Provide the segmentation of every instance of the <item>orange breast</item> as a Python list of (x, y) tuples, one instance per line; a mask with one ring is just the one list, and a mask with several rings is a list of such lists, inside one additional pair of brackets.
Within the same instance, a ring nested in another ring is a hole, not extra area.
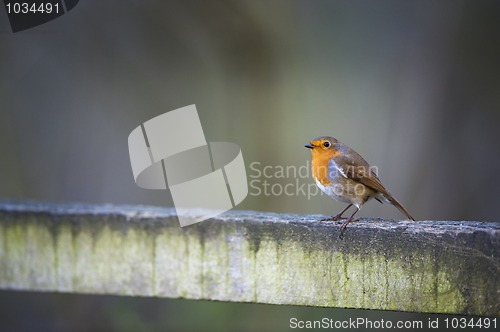
[(319, 181), (323, 185), (329, 185), (332, 183), (328, 177), (329, 171), (329, 163), (330, 159), (341, 154), (337, 151), (318, 151), (312, 150), (312, 174), (315, 180)]

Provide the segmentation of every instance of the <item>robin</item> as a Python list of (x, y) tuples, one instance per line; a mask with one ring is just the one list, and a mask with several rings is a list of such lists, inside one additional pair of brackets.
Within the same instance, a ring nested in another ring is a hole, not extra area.
[[(318, 187), (326, 194), (338, 201), (350, 204), (337, 215), (321, 221), (331, 220), (336, 221), (346, 219), (341, 225), (339, 237), (342, 239), (344, 231), (349, 223), (357, 220), (352, 218), (369, 199), (373, 198), (382, 203), (388, 203), (393, 205), (407, 218), (411, 220), (415, 220), (409, 213), (389, 192), (383, 185), (375, 172), (376, 168), (371, 167), (365, 159), (355, 151), (333, 137), (323, 136), (314, 139), (304, 147), (311, 149), (312, 161), (312, 175)], [(353, 204), (357, 209), (347, 218), (341, 217)]]

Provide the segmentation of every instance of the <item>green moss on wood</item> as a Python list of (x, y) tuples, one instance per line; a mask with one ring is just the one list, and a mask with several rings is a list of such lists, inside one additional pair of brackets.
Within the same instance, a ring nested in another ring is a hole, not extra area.
[(316, 218), (245, 212), (234, 212), (209, 221), (183, 228), (179, 227), (170, 210), (148, 216), (147, 211), (118, 210), (77, 213), (61, 209), (54, 211), (2, 211), (0, 207), (0, 284), (1, 288), (165, 297), (322, 306), (486, 315), (500, 315), (500, 306), (497, 299), (499, 291), (499, 227), (476, 223), (461, 225), (440, 223), (431, 232), (425, 223), (420, 225), (373, 220), (358, 223), (349, 229), (343, 241), (337, 239), (338, 228), (335, 224), (319, 223)]

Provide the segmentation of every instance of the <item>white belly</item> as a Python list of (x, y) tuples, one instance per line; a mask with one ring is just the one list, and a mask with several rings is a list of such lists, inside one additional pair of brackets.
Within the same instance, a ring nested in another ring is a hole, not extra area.
[(343, 193), (343, 189), (342, 185), (338, 184), (331, 186), (327, 186), (323, 185), (320, 181), (316, 180), (315, 181), (317, 185), (321, 190), (323, 192), (327, 195), (336, 200), (341, 202), (348, 203), (352, 203), (350, 202), (352, 201), (345, 197), (341, 196), (339, 196)]

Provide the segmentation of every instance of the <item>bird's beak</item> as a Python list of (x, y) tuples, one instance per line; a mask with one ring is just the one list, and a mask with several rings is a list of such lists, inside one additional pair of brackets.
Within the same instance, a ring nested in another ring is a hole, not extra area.
[(311, 149), (315, 148), (316, 147), (311, 144), (306, 144), (305, 147)]

